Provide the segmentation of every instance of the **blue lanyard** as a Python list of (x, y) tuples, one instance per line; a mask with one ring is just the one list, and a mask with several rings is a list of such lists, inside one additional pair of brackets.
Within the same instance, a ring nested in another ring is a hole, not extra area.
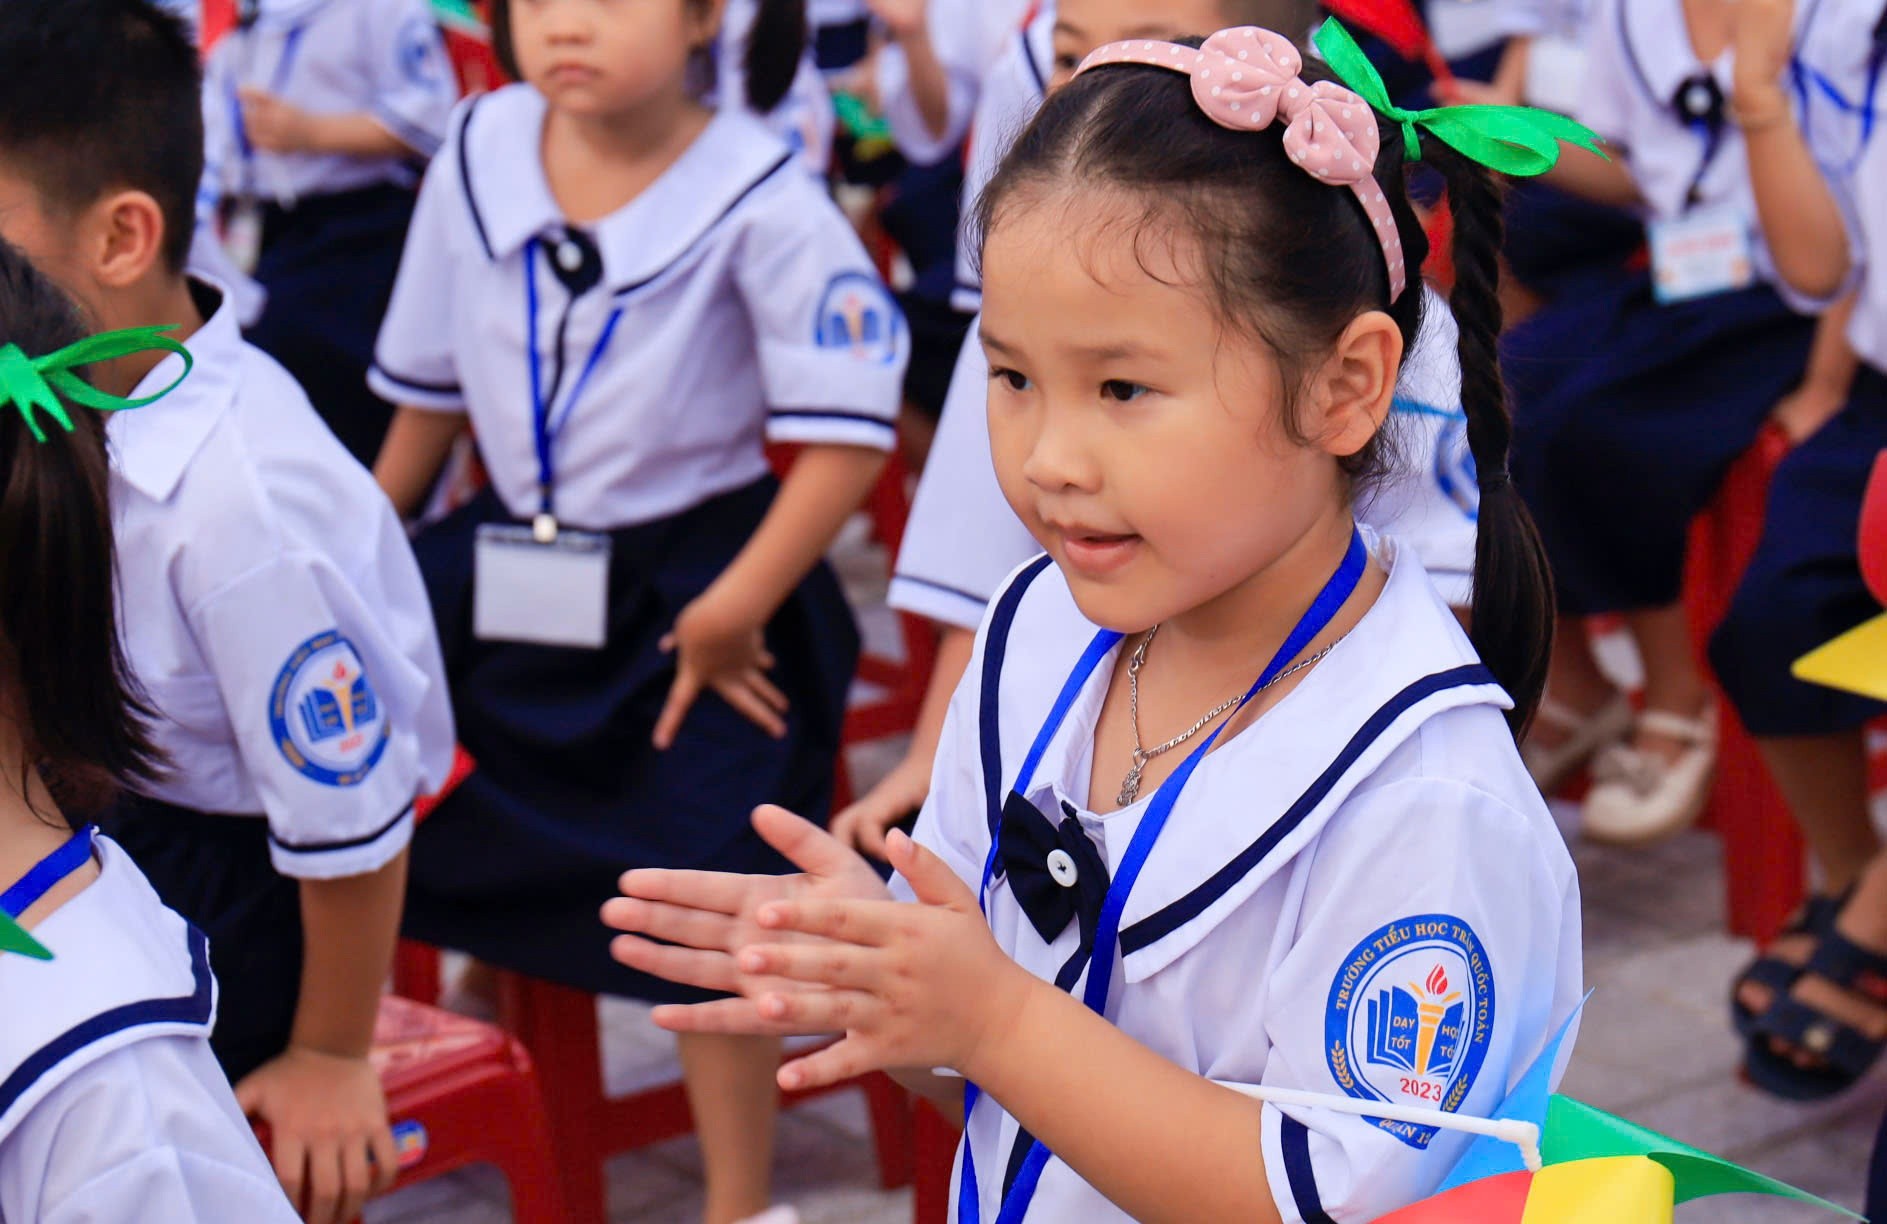
[(552, 413), (555, 388), (547, 395), (543, 386), (542, 361), (538, 340), (537, 260), (540, 244), (536, 237), (526, 243), (525, 276), (530, 392), (533, 411), (534, 440), (539, 471), (540, 515), (554, 515), (554, 444), (604, 355), (623, 314), (623, 307), (617, 305), (608, 317), (565, 402), (563, 411), (553, 424)]
[(1813, 131), (1809, 118), (1815, 97), (1820, 96), (1840, 114), (1858, 117), (1860, 121), (1860, 137), (1856, 148), (1844, 163), (1827, 167), (1844, 175), (1852, 172), (1858, 165), (1871, 140), (1878, 115), (1876, 104), (1883, 65), (1887, 63), (1887, 30), (1876, 34), (1868, 65), (1865, 94), (1859, 102), (1850, 101), (1835, 83), (1824, 74), (1796, 57), (1791, 62), (1791, 78), (1801, 107), (1805, 129)]
[[(1128, 898), (1191, 775), (1241, 709), (1288, 667), (1326, 627), (1354, 592), (1363, 576), (1368, 555), (1359, 533), (1354, 531), (1342, 562), (1259, 677), (1231, 713), (1156, 791), (1106, 892), (1087, 972), (1083, 1003), (1105, 1018), (1121, 921)], [(1096, 634), (1065, 683), (1025, 759), (1013, 789), (1018, 794), (1026, 792), (1045, 753), (1094, 670), (1124, 635), (1104, 629)], [(1002, 1203), (996, 1224), (1019, 1224), (1025, 1217), (1052, 1153), (1038, 1140), (1030, 1148), (1014, 1184)], [(964, 1152), (958, 1199), (958, 1224), (980, 1224), (980, 1202), (969, 1124), (981, 1091), (972, 1083), (965, 1083)], [(979, 890), (979, 903), (987, 914), (988, 898), (999, 857), (999, 842), (993, 838)]]
[(0, 896), (0, 908), (11, 918), (16, 919), (62, 881), (81, 868), (90, 858), (96, 828), (88, 825), (74, 834), (57, 849), (34, 865), (21, 879)]
[[(246, 193), (254, 185), (249, 182), (256, 153), (248, 137), (243, 119), (238, 83), (232, 73), (228, 87), (227, 98), (234, 135), (237, 143), (239, 155), (245, 167), (244, 189)], [(285, 36), (282, 52), (269, 82), (269, 93), (279, 96), (284, 92), (296, 62), (305, 30), (304, 25), (296, 24), (290, 28)], [(252, 37), (253, 32), (245, 30), (238, 37)]]

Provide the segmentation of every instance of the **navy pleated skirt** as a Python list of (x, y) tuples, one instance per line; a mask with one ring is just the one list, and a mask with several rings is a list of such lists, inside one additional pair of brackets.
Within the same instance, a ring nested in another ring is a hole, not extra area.
[(762, 803), (778, 803), (822, 824), (826, 818), (846, 701), (859, 647), (855, 624), (834, 575), (822, 563), (793, 593), (766, 628), (767, 645), (778, 661), (772, 677), (791, 702), (786, 738), (773, 740), (711, 691), (699, 697), (669, 752), (651, 747), (652, 730), (675, 675), (673, 660), (657, 648), (680, 612), (724, 570), (762, 521), (778, 485), (770, 477), (666, 519), (613, 532), (608, 642), (600, 651), (479, 641), (472, 634), (473, 540), (479, 524), (512, 520), (490, 492), (421, 535), (414, 546), (430, 592), (451, 682), (460, 740), (478, 764), (470, 778), (420, 826), (414, 841), (406, 927), (410, 935), (493, 963), (588, 991), (660, 1001), (690, 1001), (711, 996), (629, 970), (611, 960), (599, 910), (625, 869), (659, 867), (778, 874), (794, 869), (751, 831), (750, 812)]
[(1713, 494), (1728, 466), (1750, 446), (1779, 399), (1801, 382), (1813, 336), (1815, 320), (1793, 313), (1771, 287), (1762, 286), (1669, 305), (1654, 302), (1649, 273), (1603, 270), (1587, 274), (1552, 304), (1512, 329), (1502, 340), (1502, 365), (1514, 398), (1513, 476), (1538, 521), (1556, 576), (1562, 612), (1575, 615), (1653, 609), (1676, 603), (1680, 593), (1689, 524)]
[(247, 337), (278, 360), (302, 385), (320, 416), (355, 457), (371, 468), (390, 422), (393, 407), (369, 390), (365, 382), (380, 324), (385, 315), (400, 262), (416, 198), (413, 190), (385, 184), (358, 190), (305, 198), (290, 210), (271, 205), (264, 212), (263, 242), (255, 277), (269, 291), (266, 310)]
[(1830, 734), (1859, 728), (1887, 711), (1887, 707), (1862, 696), (1794, 679), (1789, 668), (1798, 657), (1880, 614), (1882, 608), (1864, 584), (1858, 564), (1857, 531), (1865, 489), (1876, 456), (1887, 447), (1887, 376), (1863, 365), (1844, 411), (1783, 459), (1771, 484), (1762, 538), (1725, 619), (1710, 641), (1711, 662), (1729, 699), (1752, 734), (1774, 736)]

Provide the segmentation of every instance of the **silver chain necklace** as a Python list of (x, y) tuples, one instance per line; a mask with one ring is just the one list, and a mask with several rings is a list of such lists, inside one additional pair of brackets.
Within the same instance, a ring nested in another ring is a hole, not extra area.
[[(1143, 748), (1138, 720), (1138, 692), (1139, 674), (1144, 664), (1150, 645), (1160, 626), (1156, 624), (1137, 647), (1129, 663), (1130, 719), (1134, 741), (1132, 764), (1115, 799), (1119, 807), (1127, 807), (1136, 801), (1146, 765), (1156, 758), (1184, 744), (1241, 701), (1246, 694), (1238, 694), (1215, 707), (1183, 733), (1149, 750)], [(1253, 693), (1253, 697), (1289, 677), (1319, 662), (1347, 637), (1346, 633), (1328, 646), (1279, 673)]]

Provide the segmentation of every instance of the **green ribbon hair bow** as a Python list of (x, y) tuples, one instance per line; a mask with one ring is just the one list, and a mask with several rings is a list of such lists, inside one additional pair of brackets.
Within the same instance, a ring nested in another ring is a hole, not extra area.
[(1605, 157), (1597, 135), (1586, 127), (1556, 113), (1533, 108), (1484, 105), (1467, 105), (1412, 111), (1393, 105), (1380, 75), (1346, 29), (1335, 18), (1327, 19), (1313, 40), (1317, 49), (1340, 80), (1383, 116), (1401, 125), (1408, 162), (1420, 161), (1419, 129), (1424, 129), (1469, 158), (1493, 170), (1517, 177), (1535, 177), (1555, 167), (1563, 141)]
[[(60, 398), (99, 411), (118, 411), (146, 406), (166, 396), (180, 385), (193, 367), (193, 358), (182, 343), (166, 335), (172, 327), (152, 326), (101, 333), (41, 357), (29, 359), (16, 344), (0, 345), (0, 407), (14, 405), (37, 441), (44, 443), (48, 438), (37, 417), (43, 413), (69, 434), (75, 427)], [(169, 386), (153, 395), (135, 400), (102, 392), (79, 377), (75, 369), (151, 350), (180, 354), (186, 368)]]

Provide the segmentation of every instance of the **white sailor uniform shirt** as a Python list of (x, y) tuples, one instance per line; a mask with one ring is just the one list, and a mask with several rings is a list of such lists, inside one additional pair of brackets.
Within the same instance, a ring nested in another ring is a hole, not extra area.
[[(908, 328), (850, 227), (820, 189), (793, 167), (794, 153), (742, 110), (720, 110), (690, 148), (641, 195), (590, 229), (603, 266), (597, 286), (573, 296), (547, 266), (568, 231), (543, 175), (538, 145), (545, 100), (520, 84), (465, 102), (424, 184), (369, 381), (380, 396), (422, 409), (469, 412), (495, 491), (513, 515), (529, 518), (541, 508), (530, 368), (532, 348), (548, 362), (562, 349), (573, 371), (553, 406), (556, 514), (575, 527), (610, 529), (663, 519), (761, 478), (768, 470), (764, 441), (891, 448), (909, 345)], [(540, 310), (531, 340), (526, 274), (533, 267)], [(573, 375), (599, 354), (587, 381)]]
[(0, 999), (7, 1000), (7, 1019), (0, 1027), (0, 1220), (15, 1224), (90, 1224), (101, 1221), (137, 1221), (141, 1224), (292, 1224), (296, 1217), (207, 1043), (216, 1015), (217, 994), (204, 937), (162, 903), (128, 855), (108, 838), (96, 834), (92, 844), (100, 875), (37, 926), (33, 935), (54, 954), (51, 962), (0, 954)]
[[(1509, 705), (1412, 554), (1364, 530), (1388, 584), (1358, 626), (1275, 708), (1200, 763), (1125, 904), (1106, 1017), (1127, 1034), (1181, 1066), (1222, 1084), (1275, 1086), (1489, 1114), (1575, 1008), (1581, 994), (1580, 903), (1572, 860), (1516, 751), (1502, 713)], [(951, 708), (917, 837), (973, 888), (979, 885), (999, 805), (1094, 627), (1082, 617), (1058, 571), (1043, 557), (1020, 570), (993, 607)], [(1253, 1143), (1284, 1221), (1365, 1221), (1434, 1192), (1469, 1136), (1325, 1111), (1266, 1105)], [(1109, 654), (1081, 690), (1024, 798), (1052, 817), (1073, 816), (1113, 874), (1152, 798), (1104, 815), (1088, 807), (1093, 733), (1117, 654)], [(985, 899), (995, 940), (1024, 967), (1051, 982), (1075, 959), (1079, 922), (1046, 945), (999, 874)], [(1049, 1163), (1028, 1219), (1086, 1222), (1129, 1218), (1063, 1163)], [(986, 1097), (970, 1121), (985, 1220), (994, 1220), (1017, 1123)]]
[[(206, 813), (267, 816), (272, 864), (287, 877), (324, 879), (371, 873), (399, 853), (411, 838), (414, 799), (445, 782), (454, 750), (453, 720), (430, 606), (404, 530), (372, 476), (342, 448), (289, 375), (267, 355), (243, 341), (227, 298), (199, 282), (192, 285), (208, 318), (187, 344), (196, 364), (181, 386), (150, 408), (113, 415), (108, 423), (122, 624), (129, 666), (158, 712), (152, 735), (174, 767), (162, 780), (140, 786), (151, 798)], [(136, 394), (151, 395), (177, 379), (183, 359), (171, 354), (144, 379)]]
[(1027, 16), (1028, 0), (960, 0), (954, 3), (933, 1), (926, 10), (927, 33), (935, 53), (945, 71), (948, 83), (945, 131), (934, 136), (919, 112), (909, 85), (908, 61), (901, 45), (893, 42), (879, 51), (874, 67), (879, 105), (899, 149), (912, 162), (929, 165), (954, 154), (968, 133), (986, 75)]

